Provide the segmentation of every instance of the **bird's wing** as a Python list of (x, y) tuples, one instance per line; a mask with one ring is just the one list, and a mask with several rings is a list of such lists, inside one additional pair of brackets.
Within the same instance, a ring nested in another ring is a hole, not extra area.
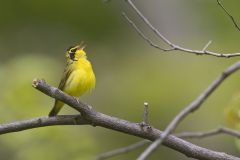
[(67, 64), (66, 68), (65, 69), (62, 77), (58, 88), (61, 90), (63, 90), (65, 86), (66, 82), (68, 78), (72, 72), (72, 70), (70, 66), (72, 64)]

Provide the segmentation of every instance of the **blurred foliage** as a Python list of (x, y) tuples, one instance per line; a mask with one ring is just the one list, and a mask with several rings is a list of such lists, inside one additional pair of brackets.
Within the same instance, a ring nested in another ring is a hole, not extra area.
[[(240, 94), (239, 92), (234, 95), (233, 95), (232, 99), (229, 104), (225, 109), (225, 114), (226, 122), (227, 120), (229, 126), (237, 130), (239, 130), (240, 128)], [(238, 149), (239, 151), (240, 149), (240, 141), (236, 138), (235, 142)]]
[(226, 121), (229, 123), (227, 124), (233, 128), (238, 129), (240, 125), (240, 93), (236, 93), (232, 98), (232, 100), (231, 100), (229, 105), (225, 109), (225, 115)]
[[(91, 61), (97, 77), (97, 88), (90, 94), (85, 95), (80, 99), (90, 104), (97, 110), (105, 113), (137, 122), (142, 121), (143, 102), (148, 101), (150, 106), (149, 113), (151, 125), (163, 129), (176, 114), (204, 90), (225, 68), (239, 59), (238, 57), (226, 59), (207, 56), (197, 56), (179, 52), (163, 53), (151, 47), (142, 40), (121, 16), (121, 10), (126, 11), (154, 40), (158, 40), (126, 6), (124, 2), (118, 1), (112, 1), (106, 4), (96, 0), (90, 1), (86, 0), (52, 1), (11, 0), (1, 1), (0, 10), (0, 86), (1, 90), (0, 99), (0, 124), (49, 114), (54, 100), (33, 89), (30, 84), (34, 78), (43, 78), (50, 84), (57, 86), (65, 65), (64, 51), (71, 45), (78, 43), (83, 40), (88, 44), (86, 50)], [(41, 159), (62, 160), (66, 159), (77, 160), (91, 160), (99, 153), (136, 142), (138, 138), (98, 127), (82, 126), (60, 126), (56, 127), (48, 127), (8, 134), (0, 136), (0, 151), (1, 159), (10, 160), (35, 160)], [(238, 51), (240, 36), (227, 17), (218, 7), (215, 1), (200, 0), (194, 1), (185, 0), (181, 1), (174, 0), (168, 1), (148, 1), (140, 0), (135, 2), (164, 35), (168, 37), (175, 43), (191, 48), (202, 48), (210, 38), (213, 42), (209, 49), (221, 52)], [(178, 127), (177, 131), (198, 131), (211, 129), (225, 123), (223, 114), (225, 106), (232, 106), (238, 108), (238, 102), (228, 103), (232, 98), (238, 100), (238, 96), (231, 96), (239, 90), (239, 83), (240, 73), (237, 72), (223, 83), (209, 98), (197, 112), (191, 115)], [(233, 138), (225, 136), (219, 136), (204, 140), (198, 140), (193, 142), (206, 147), (236, 155), (240, 155), (233, 144)], [(181, 154), (164, 147), (160, 147), (159, 151), (153, 154), (150, 159), (158, 159), (159, 155), (165, 159), (174, 159), (183, 160), (187, 158)], [(235, 0), (231, 2), (224, 1), (225, 6), (237, 17), (240, 12), (237, 7), (240, 2)], [(113, 160), (134, 159), (145, 148), (142, 148), (127, 154), (112, 158)], [(68, 114), (77, 112), (65, 106), (60, 114)], [(237, 117), (234, 110), (233, 115)]]

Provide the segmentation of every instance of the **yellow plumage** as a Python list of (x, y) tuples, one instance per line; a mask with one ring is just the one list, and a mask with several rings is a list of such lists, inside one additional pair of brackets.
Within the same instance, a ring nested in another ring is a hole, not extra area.
[[(82, 95), (86, 92), (89, 91), (95, 87), (96, 80), (95, 77), (91, 64), (87, 59), (87, 58), (86, 54), (84, 50), (84, 46), (78, 45), (77, 46), (69, 48), (66, 53), (67, 63), (64, 73), (58, 88), (68, 94), (75, 97), (78, 97)], [(56, 100), (53, 108), (49, 114), (49, 116), (55, 116), (60, 110), (64, 104), (63, 102)]]

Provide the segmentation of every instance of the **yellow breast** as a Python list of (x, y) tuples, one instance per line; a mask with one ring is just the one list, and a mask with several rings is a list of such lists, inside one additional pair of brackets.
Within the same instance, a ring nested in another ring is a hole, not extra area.
[(87, 59), (83, 58), (84, 59), (79, 59), (79, 60), (71, 64), (71, 66), (70, 66), (72, 71), (69, 76), (67, 80), (63, 91), (71, 95), (76, 97), (80, 96), (86, 92), (89, 91), (95, 87), (96, 80), (95, 77), (91, 64)]

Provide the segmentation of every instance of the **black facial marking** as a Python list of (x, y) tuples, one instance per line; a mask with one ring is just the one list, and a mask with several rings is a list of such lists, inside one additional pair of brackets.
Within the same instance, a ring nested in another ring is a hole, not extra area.
[(70, 59), (74, 61), (75, 56), (75, 52), (71, 52), (69, 53)]

